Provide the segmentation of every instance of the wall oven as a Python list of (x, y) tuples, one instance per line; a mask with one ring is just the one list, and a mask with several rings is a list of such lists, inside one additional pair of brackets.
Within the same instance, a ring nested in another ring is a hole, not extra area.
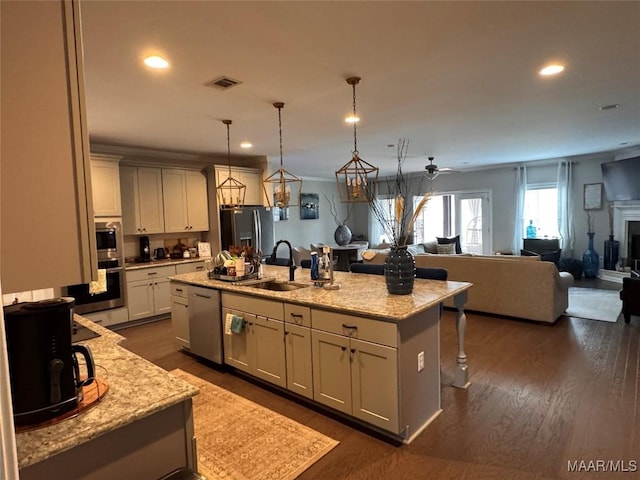
[(96, 233), (98, 261), (98, 269), (106, 269), (106, 292), (92, 295), (89, 291), (89, 284), (80, 284), (67, 286), (62, 288), (62, 295), (75, 298), (75, 305), (74, 312), (79, 314), (95, 312), (125, 306), (125, 286), (124, 271), (123, 238), (120, 222), (96, 222)]

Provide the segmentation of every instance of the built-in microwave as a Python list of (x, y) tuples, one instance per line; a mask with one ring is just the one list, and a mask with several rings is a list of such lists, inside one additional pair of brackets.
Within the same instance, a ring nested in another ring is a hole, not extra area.
[(119, 259), (123, 259), (123, 239), (121, 226), (121, 222), (95, 222), (96, 238), (98, 261), (104, 260)]

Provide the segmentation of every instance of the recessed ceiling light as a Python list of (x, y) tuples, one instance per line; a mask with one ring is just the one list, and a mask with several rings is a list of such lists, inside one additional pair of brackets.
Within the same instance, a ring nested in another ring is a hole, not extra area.
[(610, 105), (606, 105), (599, 107), (599, 110), (604, 111), (608, 110), (612, 110), (620, 108), (621, 105), (619, 104), (608, 104)]
[(252, 148), (252, 143), (248, 142), (242, 142), (240, 145), (241, 148), (246, 149)]
[(360, 118), (358, 116), (350, 115), (345, 118), (345, 122), (347, 123), (351, 123), (351, 124), (359, 122)]
[(542, 68), (539, 72), (539, 74), (543, 76), (550, 76), (555, 75), (560, 73), (564, 70), (565, 66), (558, 64), (552, 64)]
[(168, 61), (163, 58), (159, 56), (149, 56), (144, 59), (144, 62), (148, 67), (156, 69), (165, 69), (169, 67)]

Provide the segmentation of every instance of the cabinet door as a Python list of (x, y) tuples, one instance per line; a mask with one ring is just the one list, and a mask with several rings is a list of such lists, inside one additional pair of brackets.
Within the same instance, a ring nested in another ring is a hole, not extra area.
[(313, 378), (313, 398), (318, 402), (350, 415), (352, 410), (351, 393), (351, 375), (350, 362), (349, 339), (346, 337), (316, 330), (312, 330)]
[(153, 288), (154, 310), (154, 315), (166, 314), (171, 312), (171, 301), (170, 282), (168, 277), (154, 279)]
[(154, 315), (154, 293), (153, 286), (154, 280), (143, 280), (127, 281), (127, 304), (129, 311), (129, 319), (130, 321), (148, 317)]
[(220, 317), (220, 292), (217, 290), (195, 287), (191, 286), (189, 292), (189, 313), (190, 335), (191, 353), (221, 364), (222, 364), (222, 327)]
[(313, 388), (312, 363), (311, 332), (310, 328), (287, 323), (285, 323), (285, 345), (286, 367), (287, 389), (306, 397), (313, 400)]
[(176, 270), (176, 274), (191, 273), (195, 272), (204, 271), (204, 264), (203, 260), (198, 262), (192, 262), (181, 264), (175, 264)]
[(189, 341), (190, 337), (189, 326), (189, 320), (188, 299), (183, 297), (171, 296), (171, 321), (174, 334), (178, 346), (189, 349), (190, 347)]
[(164, 217), (163, 208), (162, 185), (161, 169), (153, 168), (137, 168), (137, 182), (141, 233), (143, 234), (164, 233)]
[[(2, 289), (6, 293), (85, 283), (97, 278), (97, 265), (92, 201), (90, 186), (91, 181), (83, 79), (81, 30), (79, 22), (79, 2), (46, 1), (42, 2), (1, 2), (2, 60), (1, 80), (2, 98), (0, 115), (2, 172), (0, 179), (0, 217), (2, 236), (0, 247)], [(42, 262), (42, 252), (55, 252)]]
[(250, 367), (247, 330), (249, 326), (255, 319), (255, 315), (248, 314), (225, 308), (222, 309), (223, 314), (222, 321), (224, 325), (227, 313), (232, 313), (244, 317), (245, 321), (245, 325), (240, 333), (236, 333), (224, 334), (224, 349), (225, 363), (248, 373), (250, 373)]
[(137, 182), (138, 184), (137, 167), (121, 166), (119, 170), (121, 195), (123, 235), (135, 235), (141, 233), (141, 224)]
[(92, 191), (93, 195), (94, 213), (95, 217), (105, 216), (109, 217), (114, 216), (121, 216), (122, 212), (120, 190), (120, 182), (118, 161), (120, 157), (114, 157), (113, 160), (99, 160), (107, 156), (92, 155), (91, 160)]
[(352, 416), (392, 432), (399, 433), (398, 421), (399, 417), (398, 394), (397, 349), (359, 340), (351, 339), (350, 353), (351, 357), (352, 405)]
[(162, 174), (163, 200), (164, 212), (165, 232), (170, 233), (181, 233), (189, 230), (188, 226), (187, 189), (185, 170), (169, 169), (163, 169)]
[(286, 387), (286, 370), (284, 342), (284, 329), (282, 321), (260, 316), (256, 316), (252, 324), (249, 324), (250, 344), (250, 357), (252, 364), (251, 373), (257, 377), (282, 387)]
[(205, 175), (200, 172), (190, 171), (186, 171), (186, 183), (187, 199), (188, 221), (189, 231), (209, 231), (209, 226), (208, 198), (207, 191), (207, 180)]
[(258, 171), (243, 170), (238, 172), (240, 179), (246, 186), (245, 203), (247, 205), (263, 205), (262, 173)]

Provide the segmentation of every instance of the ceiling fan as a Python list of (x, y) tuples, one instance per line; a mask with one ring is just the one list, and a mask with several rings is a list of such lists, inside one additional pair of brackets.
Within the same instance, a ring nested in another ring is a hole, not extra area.
[(433, 180), (440, 174), (449, 173), (453, 171), (452, 169), (448, 168), (444, 168), (440, 169), (437, 165), (433, 163), (435, 157), (431, 156), (427, 158), (429, 159), (429, 164), (425, 166), (426, 173), (425, 175), (429, 180)]

